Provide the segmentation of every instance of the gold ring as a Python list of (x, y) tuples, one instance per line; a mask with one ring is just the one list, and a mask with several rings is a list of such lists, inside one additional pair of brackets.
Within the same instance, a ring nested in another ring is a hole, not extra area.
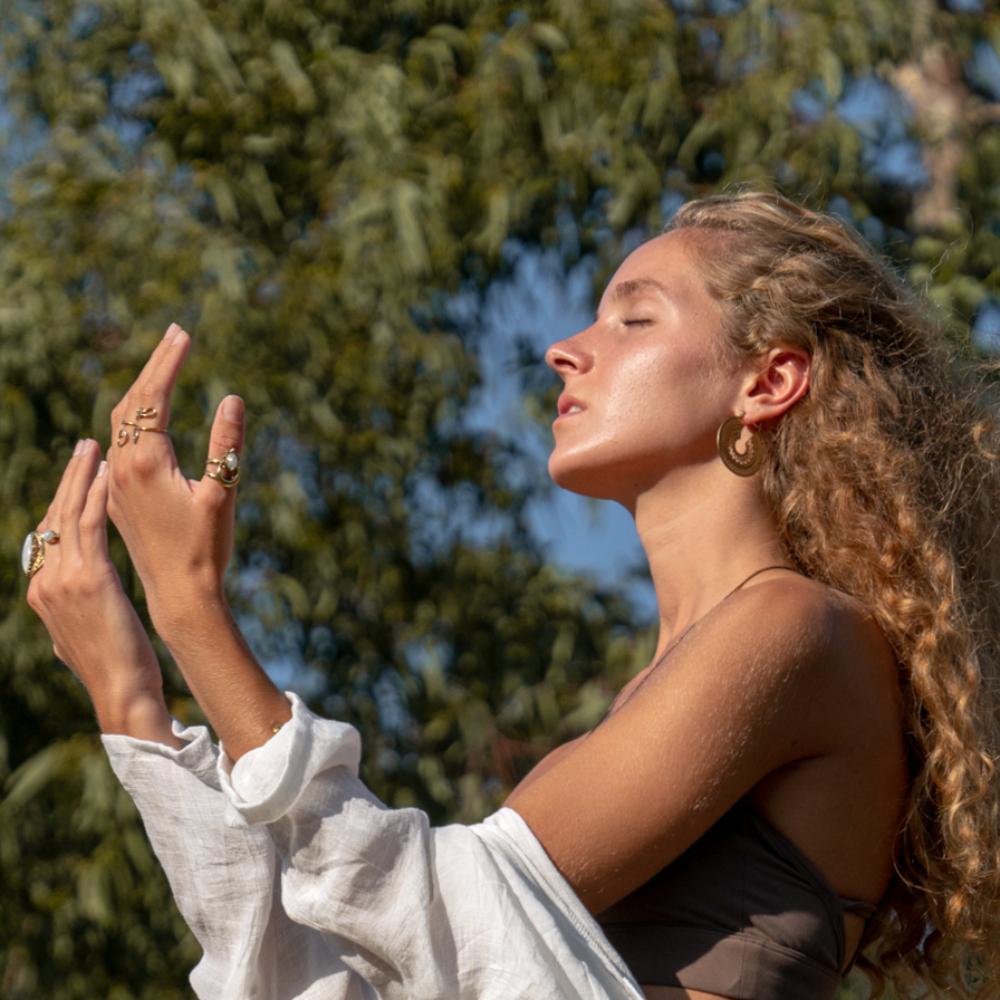
[(206, 467), (212, 465), (218, 467), (216, 472), (206, 472), (207, 476), (221, 483), (225, 489), (231, 488), (237, 485), (241, 480), (240, 458), (234, 448), (230, 447), (226, 454), (220, 458), (207, 460)]
[(127, 427), (132, 427), (131, 437), (133, 444), (137, 444), (141, 432), (148, 431), (159, 433), (168, 433), (167, 429), (140, 425), (137, 421), (156, 417), (158, 412), (154, 407), (138, 407), (135, 414), (135, 421), (121, 420), (121, 425), (117, 437), (117, 445), (122, 448), (127, 442), (130, 436)]
[(36, 531), (29, 532), (22, 545), (21, 560), (22, 571), (29, 577), (33, 576), (44, 563), (45, 559), (45, 544), (53, 544), (59, 541), (60, 533), (52, 528), (42, 532)]

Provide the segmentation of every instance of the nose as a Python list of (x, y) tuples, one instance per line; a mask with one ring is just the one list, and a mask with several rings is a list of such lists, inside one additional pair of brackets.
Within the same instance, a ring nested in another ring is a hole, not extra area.
[(589, 369), (592, 363), (592, 356), (581, 343), (579, 334), (554, 343), (547, 350), (544, 357), (545, 363), (557, 374), (564, 379), (571, 372), (581, 373)]

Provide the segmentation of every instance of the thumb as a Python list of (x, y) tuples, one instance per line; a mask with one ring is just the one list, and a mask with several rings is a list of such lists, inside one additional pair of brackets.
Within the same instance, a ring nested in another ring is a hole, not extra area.
[(244, 403), (239, 396), (229, 395), (222, 400), (216, 412), (211, 431), (208, 458), (202, 483), (205, 489), (221, 490), (236, 485), (239, 481), (241, 473), (242, 451), (244, 440)]

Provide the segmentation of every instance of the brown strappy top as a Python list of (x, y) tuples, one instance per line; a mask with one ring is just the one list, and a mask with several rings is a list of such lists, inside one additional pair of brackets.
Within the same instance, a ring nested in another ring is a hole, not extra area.
[(619, 902), (595, 917), (639, 983), (695, 989), (740, 1000), (827, 1000), (834, 997), (845, 970), (844, 910), (869, 918), (877, 909), (872, 903), (839, 897), (819, 870), (802, 851), (767, 821), (743, 798), (681, 856)]
[[(839, 897), (816, 865), (743, 798), (677, 859), (616, 904), (595, 917), (640, 984), (690, 988), (741, 1000), (831, 1000), (845, 972), (844, 911), (868, 918), (878, 909), (873, 903)], [(668, 653), (690, 628), (669, 646)]]

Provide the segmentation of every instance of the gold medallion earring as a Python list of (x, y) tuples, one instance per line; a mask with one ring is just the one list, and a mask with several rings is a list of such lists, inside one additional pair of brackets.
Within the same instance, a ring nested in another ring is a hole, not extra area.
[(764, 447), (759, 434), (749, 428), (750, 434), (745, 446), (742, 450), (736, 448), (744, 428), (742, 419), (744, 414), (740, 412), (724, 420), (719, 429), (717, 435), (717, 447), (721, 458), (726, 467), (735, 474), (745, 477), (753, 475), (759, 470), (764, 460)]

